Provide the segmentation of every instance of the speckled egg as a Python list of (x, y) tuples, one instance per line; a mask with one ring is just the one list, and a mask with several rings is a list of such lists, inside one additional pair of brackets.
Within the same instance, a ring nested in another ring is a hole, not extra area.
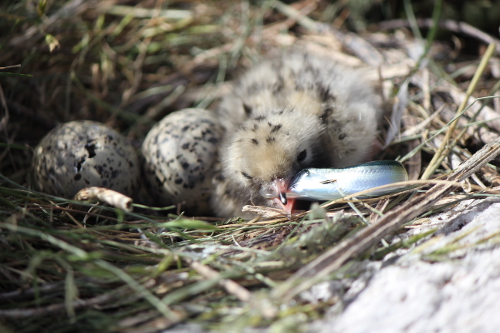
[(212, 190), (212, 179), (217, 158), (218, 145), (221, 138), (221, 130), (216, 118), (211, 112), (201, 109), (185, 109), (172, 113), (165, 117), (150, 130), (142, 146), (144, 161), (143, 165), (144, 169), (145, 180), (150, 192), (156, 199), (158, 205), (182, 204), (182, 210), (192, 215), (206, 214), (210, 212), (208, 201)]
[(94, 186), (109, 188), (129, 196), (133, 196), (138, 191), (140, 170), (137, 154), (129, 142), (120, 134), (101, 123), (90, 121), (72, 121), (56, 127), (43, 138), (35, 150), (33, 164), (35, 185), (42, 192), (67, 198), (73, 198), (78, 191), (85, 187)]

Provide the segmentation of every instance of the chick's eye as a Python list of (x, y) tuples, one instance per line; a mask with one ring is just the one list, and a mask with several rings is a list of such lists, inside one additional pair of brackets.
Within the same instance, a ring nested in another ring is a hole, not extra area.
[(251, 180), (254, 178), (252, 177), (248, 174), (244, 172), (241, 172), (241, 173), (243, 176), (244, 177), (247, 179)]
[(307, 152), (305, 149), (299, 153), (297, 157), (297, 161), (299, 162), (303, 162), (306, 158), (307, 156)]

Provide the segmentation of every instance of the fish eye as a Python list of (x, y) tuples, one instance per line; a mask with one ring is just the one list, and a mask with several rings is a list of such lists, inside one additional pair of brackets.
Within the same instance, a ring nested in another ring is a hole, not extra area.
[(241, 172), (242, 176), (249, 180), (251, 180), (254, 178), (248, 174), (244, 172)]
[(298, 154), (297, 159), (298, 162), (302, 162), (306, 159), (307, 155), (307, 151), (305, 149), (303, 150)]

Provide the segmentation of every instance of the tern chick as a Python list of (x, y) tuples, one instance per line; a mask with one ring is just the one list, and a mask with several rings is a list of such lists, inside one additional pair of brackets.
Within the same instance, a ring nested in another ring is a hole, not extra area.
[(301, 169), (332, 167), (339, 168), (356, 164), (368, 160), (375, 141), (378, 123), (381, 116), (381, 100), (367, 80), (363, 78), (362, 71), (344, 66), (329, 58), (316, 56), (305, 52), (294, 51), (285, 53), (273, 60), (265, 61), (245, 73), (235, 85), (231, 93), (223, 99), (217, 112), (219, 121), (224, 132), (222, 144), (219, 151), (220, 161), (214, 179), (214, 192), (211, 199), (212, 208), (217, 215), (225, 217), (242, 216), (242, 206), (251, 204), (280, 208), (290, 213), (293, 205), (293, 199), (286, 198), (286, 192), (291, 180)]

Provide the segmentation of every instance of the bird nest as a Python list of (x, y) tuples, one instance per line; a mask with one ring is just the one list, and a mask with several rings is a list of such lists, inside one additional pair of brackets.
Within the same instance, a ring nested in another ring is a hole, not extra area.
[[(343, 291), (311, 301), (302, 294), (318, 282), (362, 274), (362, 263), (377, 261), (402, 248), (410, 248), (431, 237), (440, 226), (427, 226), (427, 216), (447, 209), (466, 199), (497, 195), (500, 140), (498, 136), (500, 104), (498, 98), (500, 70), (498, 39), (466, 23), (439, 19), (440, 4), (435, 6), (432, 19), (416, 19), (411, 5), (400, 9), (408, 19), (377, 22), (365, 21), (367, 10), (382, 11), (390, 2), (360, 6), (305, 0), (288, 5), (282, 2), (173, 1), (26, 1), (4, 1), (1, 6), (0, 102), (0, 242), (2, 257), (0, 269), (0, 330), (7, 332), (77, 331), (157, 332), (179, 324), (210, 330), (236, 330), (251, 327), (298, 328), (322, 317), (331, 306), (342, 302)], [(361, 200), (349, 198), (314, 206), (309, 210), (290, 216), (262, 207), (246, 207), (257, 216), (252, 220), (183, 216), (181, 207), (151, 207), (134, 203), (132, 212), (85, 200), (68, 200), (33, 191), (29, 170), (34, 147), (47, 132), (61, 122), (83, 119), (100, 121), (124, 134), (138, 148), (152, 125), (168, 113), (186, 107), (215, 108), (221, 95), (227, 92), (232, 78), (263, 56), (296, 44), (313, 52), (327, 53), (348, 66), (361, 67), (379, 83), (386, 109), (386, 122), (379, 132), (381, 149), (375, 159), (399, 159), (409, 170), (411, 190), (382, 198)]]

